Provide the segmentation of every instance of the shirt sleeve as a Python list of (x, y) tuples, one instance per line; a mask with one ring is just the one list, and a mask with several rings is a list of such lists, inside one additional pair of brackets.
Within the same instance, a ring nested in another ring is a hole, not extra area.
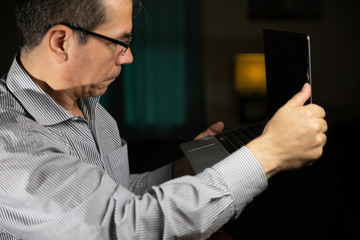
[(170, 180), (172, 179), (172, 164), (168, 164), (164, 166), (151, 172), (147, 172), (142, 174), (131, 174), (130, 176), (130, 180), (129, 189), (137, 195), (141, 195), (150, 190), (152, 186), (160, 185), (160, 184)]
[(142, 195), (137, 195), (122, 186), (117, 184), (100, 168), (87, 164), (63, 151), (60, 146), (45, 133), (32, 134), (37, 138), (26, 138), (26, 126), (21, 124), (12, 125), (0, 124), (0, 227), (20, 239), (67, 239), (167, 239), (182, 238), (205, 239), (231, 218), (238, 215), (246, 204), (266, 187), (267, 182), (260, 166), (252, 154), (245, 147), (218, 164), (195, 176), (188, 176), (168, 181), (152, 188)]
[(224, 180), (232, 193), (232, 195), (234, 198), (236, 209), (236, 213), (235, 217), (238, 217), (241, 212), (246, 205), (252, 201), (254, 197), (263, 191), (267, 188), (268, 183), (266, 175), (263, 170), (261, 165), (251, 151), (247, 147), (243, 147), (226, 159), (220, 162), (213, 167), (221, 176)]

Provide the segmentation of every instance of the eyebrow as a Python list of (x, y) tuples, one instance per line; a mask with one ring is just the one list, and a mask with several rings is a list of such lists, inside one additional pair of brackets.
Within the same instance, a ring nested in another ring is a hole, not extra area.
[(123, 34), (119, 39), (129, 41), (131, 41), (133, 37), (133, 29), (131, 32)]
[(123, 40), (131, 41), (133, 37), (132, 33), (129, 33), (124, 35), (120, 38)]

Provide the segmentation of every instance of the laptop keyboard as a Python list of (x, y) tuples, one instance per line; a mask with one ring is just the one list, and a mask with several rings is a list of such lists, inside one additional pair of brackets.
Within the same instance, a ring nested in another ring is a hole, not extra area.
[(229, 153), (232, 153), (252, 140), (257, 137), (260, 136), (266, 124), (266, 121), (262, 122), (261, 122), (243, 127), (224, 132), (220, 134), (216, 135), (217, 140), (222, 143), (222, 144), (226, 149)]

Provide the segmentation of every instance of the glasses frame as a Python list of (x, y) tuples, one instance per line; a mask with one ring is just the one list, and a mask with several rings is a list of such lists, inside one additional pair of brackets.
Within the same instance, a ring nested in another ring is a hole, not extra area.
[(124, 52), (123, 50), (122, 56), (125, 55), (126, 51), (130, 48), (131, 41), (130, 43), (125, 43), (121, 41), (105, 36), (94, 32), (83, 29), (79, 27), (77, 27), (70, 25), (66, 24), (62, 24), (74, 30), (76, 30), (82, 32), (86, 34), (92, 35), (110, 42), (121, 46), (124, 47)]

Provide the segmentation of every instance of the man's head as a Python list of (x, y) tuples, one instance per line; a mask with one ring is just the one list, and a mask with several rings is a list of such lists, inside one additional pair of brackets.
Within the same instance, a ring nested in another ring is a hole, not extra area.
[[(108, 85), (115, 80), (120, 73), (122, 65), (131, 63), (133, 59), (130, 50), (126, 51), (132, 39), (132, 14), (133, 0), (18, 0), (17, 13), (18, 25), (23, 37), (23, 44), (21, 54), (21, 61), (23, 65), (37, 83), (50, 91), (56, 92), (56, 96), (72, 95), (68, 98), (75, 100), (80, 97), (99, 96), (105, 93)], [(59, 103), (64, 99), (58, 99)]]

